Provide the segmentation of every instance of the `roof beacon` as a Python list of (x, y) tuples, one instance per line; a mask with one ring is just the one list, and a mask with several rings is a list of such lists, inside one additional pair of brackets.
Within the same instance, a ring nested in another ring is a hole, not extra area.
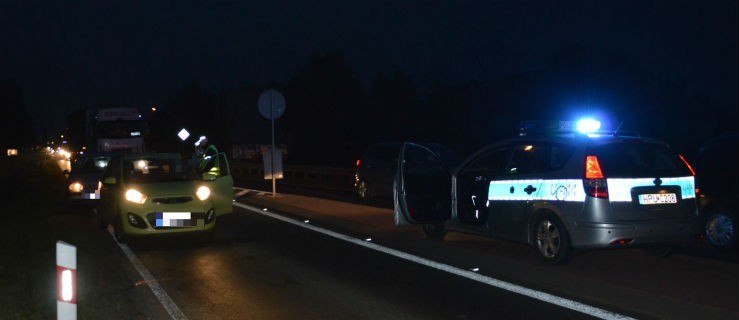
[(577, 131), (578, 131), (585, 134), (589, 134), (597, 132), (601, 127), (601, 125), (600, 121), (595, 120), (591, 118), (584, 118), (577, 121), (576, 126)]

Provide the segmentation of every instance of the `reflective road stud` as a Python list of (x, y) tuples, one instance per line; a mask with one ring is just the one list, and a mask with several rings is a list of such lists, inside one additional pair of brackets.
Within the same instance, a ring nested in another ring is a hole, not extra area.
[(77, 319), (77, 300), (76, 277), (76, 247), (61, 241), (57, 241), (56, 245), (57, 283), (57, 319)]

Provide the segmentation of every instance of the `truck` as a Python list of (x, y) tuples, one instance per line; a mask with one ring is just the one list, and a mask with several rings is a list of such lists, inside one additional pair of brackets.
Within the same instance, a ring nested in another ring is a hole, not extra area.
[(137, 108), (84, 108), (74, 111), (68, 118), (68, 130), (72, 143), (77, 151), (94, 152), (109, 152), (113, 151), (134, 152), (142, 152), (146, 151), (145, 140), (148, 130), (147, 122), (141, 115)]
[(94, 128), (96, 147), (97, 152), (123, 151), (126, 152), (145, 152), (145, 143), (144, 136), (147, 130), (146, 122), (136, 108), (106, 108), (102, 109), (98, 109), (95, 118)]

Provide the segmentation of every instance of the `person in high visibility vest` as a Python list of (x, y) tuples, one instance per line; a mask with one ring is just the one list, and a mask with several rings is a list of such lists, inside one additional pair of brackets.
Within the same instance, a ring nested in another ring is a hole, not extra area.
[(199, 174), (208, 173), (216, 175), (214, 176), (219, 176), (220, 172), (219, 160), (217, 156), (219, 152), (215, 145), (211, 144), (204, 149), (203, 148), (208, 142), (207, 138), (203, 136), (195, 145), (195, 151), (192, 157), (192, 162), (194, 167)]
[(218, 155), (218, 149), (212, 144), (207, 147), (202, 156), (201, 166), (200, 169), (201, 173), (209, 173), (215, 175), (217, 178), (220, 174), (220, 169)]

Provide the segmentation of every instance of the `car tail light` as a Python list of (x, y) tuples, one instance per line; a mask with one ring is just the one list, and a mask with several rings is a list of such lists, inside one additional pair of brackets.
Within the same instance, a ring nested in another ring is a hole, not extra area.
[(586, 156), (586, 179), (603, 179), (604, 177), (597, 156)]
[(597, 198), (608, 198), (607, 182), (605, 179), (598, 160), (597, 156), (587, 156), (585, 164), (585, 185), (586, 191), (588, 195)]
[(696, 176), (696, 173), (693, 168), (685, 158), (680, 154), (678, 154), (679, 157), (688, 168), (693, 176)]

